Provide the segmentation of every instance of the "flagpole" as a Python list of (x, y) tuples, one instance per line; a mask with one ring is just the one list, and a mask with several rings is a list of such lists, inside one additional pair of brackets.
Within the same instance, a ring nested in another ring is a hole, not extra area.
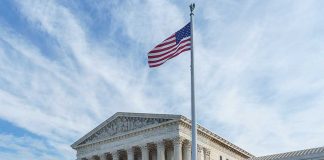
[(190, 16), (191, 34), (191, 116), (192, 122), (191, 120), (192, 132), (192, 154), (191, 158), (192, 160), (196, 160), (197, 158), (197, 141), (196, 143), (197, 137), (196, 120), (195, 101), (195, 97), (194, 78), (194, 45), (193, 32), (194, 28), (193, 23), (193, 18), (194, 14), (193, 13), (195, 6), (195, 4), (193, 3), (191, 4), (190, 5)]

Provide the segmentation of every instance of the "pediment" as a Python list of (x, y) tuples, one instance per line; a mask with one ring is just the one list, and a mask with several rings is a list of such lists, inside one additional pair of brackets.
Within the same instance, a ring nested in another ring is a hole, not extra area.
[(175, 119), (179, 116), (177, 115), (146, 114), (124, 113), (116, 113), (116, 114), (104, 122), (86, 135), (72, 145), (72, 147), (75, 147), (81, 145), (98, 141), (105, 139), (109, 139), (109, 137), (111, 137), (123, 134), (129, 132), (133, 130), (136, 130), (153, 125), (151, 126), (161, 123)]

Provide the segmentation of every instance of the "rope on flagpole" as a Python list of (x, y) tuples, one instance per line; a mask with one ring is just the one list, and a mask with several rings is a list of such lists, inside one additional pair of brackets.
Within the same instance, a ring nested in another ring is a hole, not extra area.
[(192, 138), (192, 154), (191, 158), (192, 160), (196, 160), (197, 158), (197, 137), (196, 120), (195, 101), (195, 96), (194, 77), (194, 49), (193, 32), (194, 28), (193, 23), (193, 16), (194, 16), (193, 12), (195, 8), (195, 4), (193, 3), (191, 4), (190, 5), (190, 16), (191, 34), (191, 114)]

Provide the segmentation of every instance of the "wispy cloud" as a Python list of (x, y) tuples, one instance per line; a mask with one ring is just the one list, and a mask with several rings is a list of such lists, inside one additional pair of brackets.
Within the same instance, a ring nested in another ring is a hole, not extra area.
[[(148, 69), (145, 53), (162, 40), (184, 25), (188, 20), (188, 7), (181, 2), (161, 1), (86, 2), (50, 1), (27, 1), (17, 1), (11, 4), (17, 11), (16, 16), (26, 25), (27, 31), (33, 31), (29, 34), (15, 28), (15, 24), (7, 23), (6, 18), (0, 18), (0, 118), (39, 136), (43, 139), (2, 134), (1, 138), (11, 143), (0, 156), (18, 158), (25, 154), (34, 159), (42, 152), (42, 159), (71, 159), (75, 156), (69, 145), (84, 134), (117, 111), (171, 113), (190, 115), (190, 91), (189, 54), (183, 54), (157, 69)], [(323, 67), (323, 30), (324, 26), (320, 1), (273, 1), (269, 2), (247, 1), (204, 1), (197, 3), (195, 39), (196, 55), (196, 85), (198, 121), (203, 125), (252, 153), (259, 155), (317, 146), (324, 143), (322, 137), (324, 128), (317, 125), (322, 122), (324, 87), (323, 74), (320, 74)], [(35, 41), (33, 35), (41, 35), (41, 41)], [(20, 146), (30, 140), (31, 146)], [(2, 13), (0, 17), (10, 16)]]
[(16, 137), (12, 135), (4, 134), (0, 134), (0, 148), (2, 148), (0, 151), (0, 157), (4, 159), (10, 160), (23, 159), (39, 159), (44, 160), (57, 159), (58, 155), (45, 141), (31, 138), (32, 137)]

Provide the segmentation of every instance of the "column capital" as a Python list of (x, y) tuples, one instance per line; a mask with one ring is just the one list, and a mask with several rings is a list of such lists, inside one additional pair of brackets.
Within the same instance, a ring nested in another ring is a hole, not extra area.
[(134, 148), (132, 147), (128, 147), (130, 148), (126, 148), (127, 154), (129, 152), (133, 152), (134, 150)]
[(210, 156), (210, 149), (206, 148), (203, 148), (204, 151), (206, 156)]
[(184, 147), (190, 149), (191, 150), (192, 143), (190, 141), (186, 141), (186, 143), (184, 143)]
[(134, 148), (132, 147), (130, 147), (126, 149), (127, 155), (127, 160), (134, 160)]
[(118, 151), (113, 151), (115, 152), (111, 152), (112, 158), (114, 160), (118, 160), (119, 159), (119, 155)]
[(191, 142), (187, 140), (186, 142), (185, 140), (184, 147), (184, 158), (183, 156), (184, 159), (182, 160), (191, 160)]
[(203, 150), (203, 146), (199, 145), (197, 145), (197, 159), (200, 160), (204, 160)]
[(149, 149), (148, 144), (141, 144), (143, 145), (139, 145), (140, 149), (142, 153), (142, 160), (149, 160)]
[(165, 160), (165, 144), (164, 140), (161, 140), (156, 142), (157, 154), (157, 160)]
[(117, 151), (113, 151), (109, 153), (113, 156), (114, 155), (118, 155), (120, 153)]
[(99, 154), (100, 160), (106, 160), (107, 158), (107, 154), (105, 153), (100, 155)]
[(203, 150), (203, 146), (199, 145), (197, 145), (197, 150), (198, 152), (202, 152)]
[(164, 148), (165, 147), (165, 143), (164, 140), (159, 140), (161, 141), (157, 141), (156, 144), (157, 148)]
[(185, 138), (179, 136), (177, 137), (172, 138), (172, 141), (173, 145), (182, 145), (185, 139)]
[(204, 148), (204, 159), (206, 160), (210, 160), (210, 149), (206, 148)]
[(172, 140), (174, 148), (174, 160), (182, 160), (182, 144), (184, 140), (185, 139), (179, 136), (172, 139)]
[(141, 150), (142, 150), (145, 149), (143, 150), (149, 149), (148, 144), (140, 144), (142, 145), (138, 145)]

